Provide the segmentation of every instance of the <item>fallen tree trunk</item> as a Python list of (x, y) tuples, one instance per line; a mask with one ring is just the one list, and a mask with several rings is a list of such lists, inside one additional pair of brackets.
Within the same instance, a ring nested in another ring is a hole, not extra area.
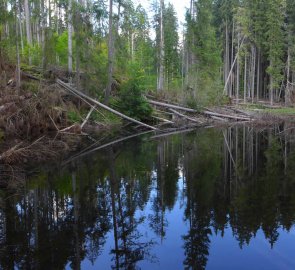
[(21, 71), (21, 75), (33, 80), (38, 81), (40, 81), (43, 80), (31, 74), (27, 73), (23, 71)]
[(231, 119), (239, 120), (244, 121), (249, 121), (252, 119), (248, 117), (238, 116), (229, 115), (221, 114), (207, 111), (203, 111), (205, 112), (201, 112), (204, 114), (211, 117), (213, 116), (216, 117)]
[(90, 110), (85, 119), (81, 125), (81, 129), (83, 129), (84, 125), (86, 124), (90, 117), (92, 113), (95, 109), (95, 106), (93, 106)]
[[(210, 117), (214, 116), (215, 117), (219, 117), (228, 119), (232, 119), (244, 121), (250, 121), (251, 119), (252, 118), (242, 116), (238, 116), (228, 115), (217, 113), (206, 110), (200, 113)], [(192, 113), (199, 113), (196, 110), (188, 108), (175, 105), (167, 104), (168, 103), (159, 102), (147, 99), (147, 100), (150, 104), (167, 108), (171, 109), (175, 109), (184, 111)]]
[(180, 110), (193, 113), (199, 113), (196, 110), (188, 108), (175, 105), (165, 103), (161, 102), (159, 102), (147, 99), (147, 102), (153, 105), (159, 106), (172, 109)]
[(175, 123), (171, 121), (164, 118), (158, 117), (156, 116), (152, 116), (153, 118), (168, 124), (173, 124)]
[(204, 123), (198, 120), (187, 116), (172, 109), (169, 109), (171, 112), (190, 121), (200, 124)]
[(227, 119), (214, 116), (211, 116), (212, 119), (217, 120), (223, 122), (228, 122), (228, 120)]
[(85, 99), (92, 103), (93, 103), (100, 107), (104, 108), (104, 109), (109, 111), (127, 120), (135, 123), (153, 130), (157, 130), (158, 129), (154, 127), (141, 122), (137, 120), (127, 116), (105, 105), (92, 98), (81, 92), (72, 87), (68, 84), (58, 79), (57, 78), (57, 83), (62, 86), (66, 89), (70, 91), (75, 93), (76, 95)]

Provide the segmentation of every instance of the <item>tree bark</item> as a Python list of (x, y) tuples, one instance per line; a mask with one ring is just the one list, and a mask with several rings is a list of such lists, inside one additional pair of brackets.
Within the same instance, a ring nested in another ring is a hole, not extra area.
[(251, 87), (251, 91), (252, 103), (254, 103), (255, 89), (255, 82), (256, 60), (256, 49), (254, 45), (252, 47), (252, 70), (251, 74), (252, 78)]
[(112, 88), (113, 79), (114, 59), (114, 53), (113, 34), (113, 0), (109, 0), (109, 28), (108, 47), (108, 81), (105, 94), (105, 101), (104, 99), (105, 104), (108, 104)]
[[(28, 0), (24, 0), (24, 7), (26, 23), (26, 32), (28, 45), (31, 46), (32, 44), (32, 37), (31, 30), (30, 15), (29, 2)], [(29, 65), (33, 64), (32, 63), (31, 55), (30, 54), (30, 49), (29, 52)]]
[(160, 92), (164, 90), (164, 59), (165, 55), (164, 48), (164, 38), (163, 19), (163, 14), (164, 4), (164, 0), (160, 0), (160, 56), (159, 60), (160, 62), (159, 71), (159, 75), (158, 82), (157, 91)]
[[(237, 104), (239, 101), (239, 96), (240, 80), (240, 69), (239, 56), (238, 54), (237, 63), (237, 67), (236, 82), (236, 92)], [(240, 41), (240, 34), (238, 34), (238, 45)]]
[(258, 54), (257, 69), (257, 79), (256, 94), (256, 99), (258, 102), (260, 95), (260, 76), (261, 60), (261, 56), (260, 49), (258, 49)]
[(72, 33), (73, 29), (72, 22), (72, 0), (69, 0), (68, 5), (68, 71), (70, 75), (69, 75), (71, 78), (71, 74), (73, 70), (73, 61), (72, 44)]
[(247, 99), (247, 56), (245, 53), (244, 68), (244, 103), (246, 103)]
[(15, 21), (16, 39), (16, 54), (17, 58), (16, 73), (15, 71), (16, 77), (16, 87), (18, 91), (20, 90), (21, 82), (20, 62), (19, 44), (19, 40), (18, 21), (18, 9), (19, 7), (16, 2), (15, 7)]
[(288, 52), (287, 67), (287, 81), (285, 93), (285, 105), (288, 106), (291, 104), (290, 95), (290, 80), (289, 82), (290, 78), (290, 60), (291, 62), (290, 48), (288, 48)]

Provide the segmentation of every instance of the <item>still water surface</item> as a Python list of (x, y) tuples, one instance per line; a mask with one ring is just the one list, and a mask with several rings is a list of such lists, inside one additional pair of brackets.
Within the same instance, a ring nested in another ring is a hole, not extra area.
[(206, 129), (160, 138), (148, 135), (128, 141), (88, 155), (64, 168), (47, 170), (31, 178), (16, 196), (6, 191), (0, 192), (0, 269), (163, 269), (176, 270), (180, 269), (271, 270), (295, 269), (295, 145), (293, 132), (283, 127), (260, 129), (249, 127), (235, 127), (226, 129)]

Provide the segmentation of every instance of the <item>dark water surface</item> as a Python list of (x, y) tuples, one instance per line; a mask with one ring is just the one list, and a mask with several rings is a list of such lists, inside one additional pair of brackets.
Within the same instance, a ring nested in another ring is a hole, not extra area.
[(246, 269), (273, 270), (295, 269), (295, 131), (284, 127), (261, 129), (249, 127), (234, 127), (226, 129), (204, 129), (182, 134), (159, 138), (148, 135), (125, 142), (91, 154), (72, 162), (69, 166), (59, 170), (46, 171), (34, 177), (15, 196), (6, 191), (0, 191), (0, 269), (162, 269), (166, 270), (191, 269), (199, 270), (206, 269)]

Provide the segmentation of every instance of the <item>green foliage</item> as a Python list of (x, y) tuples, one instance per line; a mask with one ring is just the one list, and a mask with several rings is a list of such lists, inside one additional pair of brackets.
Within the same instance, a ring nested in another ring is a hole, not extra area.
[(54, 34), (55, 37), (57, 37), (56, 45), (55, 50), (59, 58), (61, 64), (64, 65), (66, 64), (68, 59), (67, 58), (68, 40), (68, 33), (69, 32), (65, 31), (60, 35), (57, 35), (57, 33)]
[(200, 72), (195, 78), (191, 79), (190, 83), (191, 83), (192, 88), (187, 88), (185, 92), (186, 96), (186, 101), (189, 106), (197, 108), (200, 106), (222, 105), (227, 103), (226, 97), (222, 94), (222, 85), (218, 79), (213, 80), (206, 72)]
[(22, 84), (22, 89), (29, 92), (36, 94), (38, 93), (39, 89), (39, 84), (37, 82), (33, 81), (23, 81)]
[(178, 28), (177, 15), (173, 6), (170, 2), (166, 8), (165, 6), (163, 17), (164, 15), (164, 23), (163, 27), (164, 33), (164, 53), (165, 57), (164, 59), (164, 63), (168, 84), (167, 86), (169, 91), (175, 82), (176, 77), (180, 78), (180, 58), (178, 48), (179, 43)]
[(216, 76), (221, 65), (220, 49), (218, 46), (216, 36), (216, 32), (215, 28), (213, 24), (212, 1), (210, 0), (201, 0), (197, 2), (197, 8), (198, 16), (193, 26), (195, 34), (195, 45), (193, 49), (198, 59), (198, 69), (210, 76), (212, 79), (216, 79)]
[(102, 110), (99, 111), (101, 112), (95, 111), (91, 114), (90, 120), (101, 124), (104, 124), (116, 126), (121, 125), (121, 118), (118, 116), (108, 111)]
[(195, 60), (188, 75), (188, 84), (186, 94), (186, 99), (189, 105), (200, 106), (218, 104), (222, 99), (221, 83), (219, 76), (219, 71), (221, 64), (221, 51), (217, 43), (216, 30), (213, 23), (213, 8), (211, 0), (201, 0), (195, 3), (197, 11), (197, 17), (195, 18), (187, 17), (188, 27), (187, 34), (191, 51), (194, 56)]
[(132, 66), (130, 72), (132, 75), (132, 77), (122, 84), (121, 88), (119, 92), (119, 101), (116, 102), (116, 105), (119, 107), (120, 111), (131, 117), (141, 120), (145, 120), (149, 119), (152, 113), (152, 109), (150, 105), (146, 101), (143, 95), (144, 90), (143, 86), (144, 84), (144, 80), (143, 71), (139, 70), (137, 66)]
[(72, 111), (68, 111), (67, 114), (68, 121), (71, 123), (76, 123), (80, 122), (82, 118), (81, 117), (79, 113), (77, 111), (71, 110)]
[(278, 89), (283, 78), (282, 72), (284, 65), (282, 58), (284, 53), (283, 48), (284, 50), (284, 35), (283, 30), (284, 20), (283, 11), (284, 5), (282, 0), (273, 0), (269, 2), (268, 8), (266, 13), (266, 17), (267, 33), (266, 31), (267, 38), (265, 41), (267, 44), (269, 65), (267, 69), (268, 74), (270, 75), (272, 80), (271, 83), (273, 88)]

